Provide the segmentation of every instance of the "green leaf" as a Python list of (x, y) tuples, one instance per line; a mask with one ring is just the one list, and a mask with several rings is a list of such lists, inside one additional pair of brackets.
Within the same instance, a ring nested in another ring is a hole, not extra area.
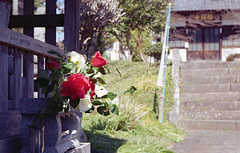
[(117, 71), (121, 78), (122, 78), (121, 72), (117, 69), (119, 68), (116, 68)]
[(102, 78), (98, 77), (97, 76), (97, 81), (102, 84), (105, 85), (106, 83)]
[(48, 71), (41, 69), (39, 71), (38, 77), (41, 77), (46, 79), (50, 78), (48, 76)]
[(36, 125), (36, 123), (38, 119), (41, 112), (41, 111), (42, 110), (38, 111), (39, 112), (35, 115), (34, 120), (32, 125), (35, 127)]
[(107, 69), (108, 73), (110, 73), (110, 71), (108, 67), (104, 67)]
[(62, 69), (63, 73), (66, 74), (70, 72), (74, 72), (76, 69), (76, 65), (74, 63), (70, 62), (68, 63), (64, 63)]
[(133, 86), (131, 86), (130, 89), (124, 92), (125, 96), (127, 94), (132, 94), (138, 89)]
[(119, 115), (119, 113), (118, 106), (115, 104), (110, 104), (110, 111), (114, 114)]
[(91, 74), (95, 72), (94, 71), (92, 68), (88, 70), (87, 73), (87, 74)]
[(106, 74), (106, 73), (103, 67), (100, 67), (99, 70), (100, 73), (104, 75)]
[(95, 84), (96, 82), (97, 84), (97, 79), (90, 79), (91, 82)]
[(94, 105), (102, 105), (103, 103), (102, 102), (98, 100), (95, 100), (91, 103)]
[(108, 96), (106, 95), (104, 95), (100, 98), (105, 99), (103, 98), (108, 98)]
[(118, 96), (116, 95), (118, 94), (111, 93), (113, 92), (108, 92), (107, 96), (109, 97), (111, 101)]
[(88, 112), (87, 110), (85, 113), (92, 113), (94, 110), (95, 109), (93, 105), (90, 110), (89, 108)]
[(71, 99), (70, 101), (70, 105), (74, 108), (76, 108), (78, 105), (80, 101), (80, 100), (81, 99), (77, 98), (74, 100)]
[(102, 115), (106, 116), (110, 115), (110, 113), (108, 109), (104, 106), (101, 106), (97, 108), (98, 113)]
[(48, 85), (49, 84), (49, 80), (46, 79), (42, 77), (38, 77), (37, 80), (38, 83), (40, 88), (42, 88)]
[(59, 57), (64, 57), (62, 55), (57, 52), (53, 50), (49, 50), (48, 53), (51, 54), (55, 54)]

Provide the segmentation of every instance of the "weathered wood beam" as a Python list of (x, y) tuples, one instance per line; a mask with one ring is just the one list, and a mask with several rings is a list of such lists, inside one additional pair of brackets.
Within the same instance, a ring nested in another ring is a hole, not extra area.
[(3, 112), (8, 110), (8, 47), (5, 45), (0, 44), (0, 62), (1, 60), (0, 69), (1, 74), (0, 77), (0, 84), (1, 82), (0, 91), (0, 112)]
[(47, 43), (42, 42), (20, 33), (9, 29), (4, 27), (0, 27), (0, 43), (3, 43), (9, 46), (15, 47), (23, 50), (24, 51), (28, 51), (33, 53), (36, 54), (42, 55), (46, 57), (55, 58), (53, 59), (57, 58), (57, 56), (47, 53), (49, 50), (53, 50), (63, 54), (64, 51), (61, 49), (55, 46), (51, 45)]
[(12, 28), (19, 28), (23, 27), (27, 28), (38, 27), (49, 27), (64, 26), (64, 15), (62, 14), (49, 14), (47, 15), (14, 15), (10, 17), (9, 27)]
[[(24, 0), (24, 15), (34, 15), (34, 1), (32, 0)], [(34, 28), (30, 27), (25, 27), (24, 30), (24, 34), (25, 34), (31, 37), (34, 37)]]
[(64, 26), (64, 42), (65, 48), (69, 51), (75, 50), (75, 51), (79, 52), (79, 37), (80, 19), (80, 0), (65, 0), (65, 9)]
[(22, 54), (21, 50), (17, 49), (15, 49), (14, 54), (14, 94), (13, 98), (14, 108), (16, 110), (20, 109), (19, 108), (20, 99), (22, 98), (22, 73), (21, 68), (22, 70)]
[[(56, 26), (58, 25), (55, 25), (51, 27), (48, 26), (46, 29), (45, 42), (46, 42), (55, 46), (56, 44)], [(49, 15), (56, 15), (56, 9), (57, 5), (56, 4), (56, 0), (46, 0), (46, 14)], [(64, 15), (62, 15), (63, 17), (60, 19), (62, 19), (62, 23), (61, 23), (63, 27), (64, 21), (64, 16)], [(53, 23), (57, 23), (57, 21), (53, 21), (55, 22), (51, 22)], [(57, 18), (55, 17), (51, 18), (53, 19)]]

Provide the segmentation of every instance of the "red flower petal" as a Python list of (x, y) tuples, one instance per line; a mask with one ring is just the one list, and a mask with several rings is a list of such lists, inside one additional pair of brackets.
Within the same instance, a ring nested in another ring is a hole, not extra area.
[(64, 81), (62, 84), (61, 89), (61, 95), (64, 96), (68, 96), (69, 94), (69, 88), (68, 81)]
[(53, 68), (57, 69), (59, 66), (57, 62), (53, 60), (52, 62), (51, 60), (51, 62), (47, 64), (48, 69), (53, 70)]
[(98, 52), (100, 51), (96, 52), (95, 56), (92, 61), (92, 65), (99, 68), (107, 64), (107, 60), (102, 57), (100, 52)]
[(77, 98), (78, 96), (81, 100), (81, 98), (85, 98), (86, 95), (90, 89), (91, 85), (90, 87), (90, 83), (88, 79), (88, 78), (79, 73), (74, 73), (76, 74), (72, 74), (68, 79), (69, 93), (69, 97), (70, 95), (72, 100), (73, 100)]

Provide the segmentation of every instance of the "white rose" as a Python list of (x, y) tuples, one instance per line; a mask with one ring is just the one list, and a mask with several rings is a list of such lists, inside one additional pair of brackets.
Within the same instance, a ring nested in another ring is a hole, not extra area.
[(101, 97), (107, 94), (108, 92), (108, 90), (102, 86), (100, 86), (96, 85), (95, 88), (95, 94), (99, 97)]
[(80, 98), (80, 102), (78, 106), (78, 107), (80, 111), (81, 112), (85, 112), (89, 110), (92, 106), (91, 99), (90, 101), (90, 96), (88, 93), (85, 98), (81, 99)]
[(72, 51), (66, 54), (66, 56), (68, 61), (71, 62), (75, 63), (78, 71), (81, 69), (86, 69), (87, 65), (86, 67), (85, 61), (86, 63), (84, 56), (80, 54), (75, 51)]

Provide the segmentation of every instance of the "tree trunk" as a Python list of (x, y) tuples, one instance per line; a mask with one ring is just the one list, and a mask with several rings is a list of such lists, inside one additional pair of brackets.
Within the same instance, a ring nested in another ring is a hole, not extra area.
[(87, 55), (89, 61), (90, 58), (91, 60), (92, 53), (95, 48), (96, 48), (97, 42), (97, 38), (98, 32), (95, 32), (93, 35), (93, 40), (92, 45), (88, 53), (88, 57)]
[(134, 50), (131, 54), (131, 61), (132, 63), (132, 58), (133, 56), (136, 52), (139, 46), (139, 40), (141, 35), (140, 34), (139, 32), (138, 34), (137, 45)]
[(124, 56), (127, 61), (127, 58), (124, 51), (123, 47), (122, 43), (123, 45), (122, 38), (120, 36), (115, 33), (112, 33), (117, 39), (119, 42), (119, 48), (120, 54), (121, 52)]

